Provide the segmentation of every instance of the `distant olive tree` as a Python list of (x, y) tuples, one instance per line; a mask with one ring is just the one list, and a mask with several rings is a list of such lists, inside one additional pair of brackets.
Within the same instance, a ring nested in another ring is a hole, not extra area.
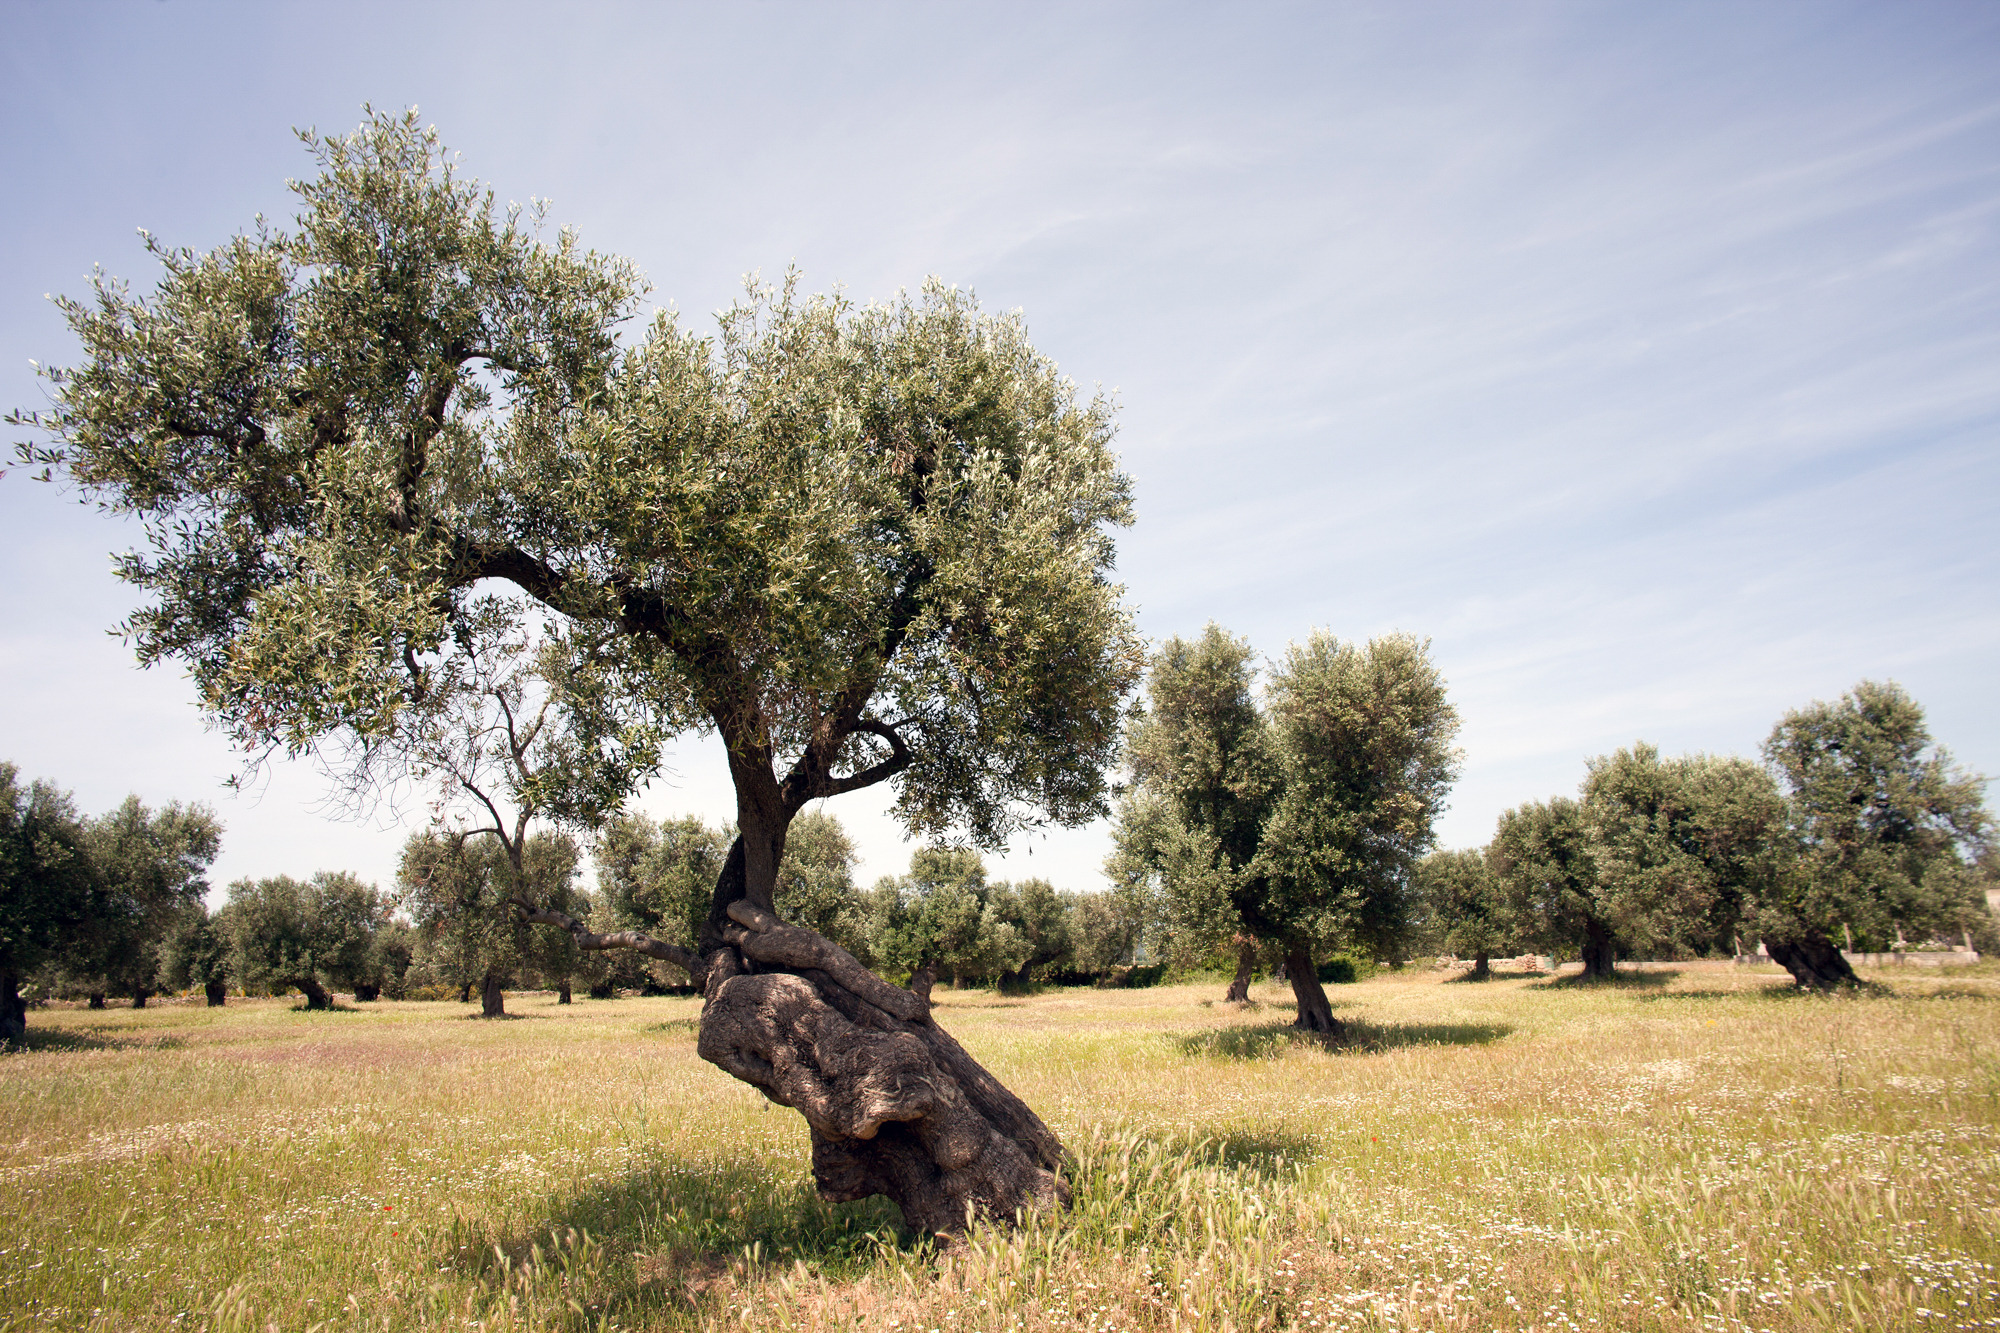
[(304, 882), (285, 876), (234, 882), (229, 888), (227, 918), (231, 948), (231, 971), (248, 987), (279, 991), (294, 987), (305, 995), (308, 1009), (331, 1009), (333, 988), (349, 988), (370, 976), (373, 935), (390, 918), (391, 904), (386, 897), (348, 872), (321, 872)]
[(99, 906), (99, 887), (91, 864), (85, 827), (70, 795), (43, 781), (22, 784), (15, 764), (0, 762), (0, 1044), (26, 1039), (26, 1005), (19, 988), (30, 974), (65, 955), (88, 929)]

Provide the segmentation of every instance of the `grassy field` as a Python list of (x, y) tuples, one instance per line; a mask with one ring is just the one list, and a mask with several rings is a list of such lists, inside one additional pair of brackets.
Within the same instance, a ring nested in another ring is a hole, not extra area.
[(941, 1255), (898, 1234), (891, 1205), (823, 1205), (809, 1188), (804, 1123), (695, 1057), (696, 1000), (510, 998), (511, 1020), (482, 1023), (455, 1003), (382, 1003), (311, 1015), (283, 1001), (32, 1012), (30, 1050), (1, 1056), (0, 1329), (652, 1329), (734, 1327), (929, 1329), (2000, 1329), (2000, 972), (1876, 974), (1868, 994), (1829, 1000), (1787, 993), (1781, 974), (1693, 965), (1594, 988), (1522, 976), (1470, 984), (1420, 972), (1333, 990), (1356, 1041), (1332, 1050), (1292, 1039), (1278, 991), (1260, 986), (1247, 1010), (1216, 1003), (1222, 984), (1029, 997), (940, 992), (940, 1020), (1051, 1123), (1076, 1154), (1077, 1207), (1017, 1231), (987, 1231)]

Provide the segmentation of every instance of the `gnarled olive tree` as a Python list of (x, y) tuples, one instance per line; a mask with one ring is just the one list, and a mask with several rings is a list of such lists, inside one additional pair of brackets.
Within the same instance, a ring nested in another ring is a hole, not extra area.
[(705, 339), (662, 313), (624, 345), (615, 336), (642, 294), (631, 265), (590, 252), (457, 176), (434, 136), (409, 117), (376, 117), (347, 138), (304, 137), (320, 163), (291, 231), (262, 226), (205, 255), (151, 245), (165, 272), (150, 299), (102, 281), (92, 301), (62, 303), (84, 351), (77, 368), (53, 372), (50, 409), (13, 418), (43, 432), (25, 454), (146, 525), (151, 549), (123, 557), (121, 573), (151, 597), (127, 625), (142, 661), (175, 660), (192, 672), (207, 711), (245, 746), (303, 752), (345, 741), (373, 762), (395, 754), (454, 679), (454, 625), (496, 596), (529, 628), (571, 645), (572, 762), (542, 795), (549, 811), (607, 809), (647, 764), (649, 737), (696, 729), (719, 739), (737, 792), (736, 833), (695, 951), (636, 936), (605, 937), (530, 902), (523, 909), (592, 947), (633, 946), (679, 962), (706, 985), (701, 1053), (809, 1120), (819, 1187), (833, 1199), (887, 1193), (917, 1226), (950, 1231), (973, 1209), (1001, 1216), (1059, 1198), (1060, 1145), (1039, 1120), (932, 1023), (926, 1002), (873, 976), (821, 936), (777, 921), (772, 892), (790, 821), (811, 802), (889, 781), (914, 833), (957, 832), (990, 846), (1027, 821), (1077, 822), (1098, 814), (1120, 708), (1144, 660), (1111, 576), (1113, 528), (1130, 521), (1130, 490), (1112, 455), (1109, 405), (1080, 398), (1013, 318), (982, 313), (968, 294), (934, 283), (881, 306), (756, 287)]

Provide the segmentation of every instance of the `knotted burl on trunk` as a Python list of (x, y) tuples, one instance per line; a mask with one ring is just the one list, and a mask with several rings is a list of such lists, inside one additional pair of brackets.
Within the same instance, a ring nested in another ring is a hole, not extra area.
[(1006, 1220), (1021, 1212), (1066, 1204), (1070, 1191), (1061, 1177), (1064, 1149), (1042, 1121), (932, 1022), (927, 999), (885, 982), (824, 936), (785, 923), (745, 901), (730, 903), (724, 938), (731, 947), (709, 955), (698, 1054), (805, 1117), (810, 1127), (814, 1178), (823, 1197), (839, 1203), (882, 1193), (896, 1202), (911, 1227), (944, 1236), (961, 1232), (973, 1215)]

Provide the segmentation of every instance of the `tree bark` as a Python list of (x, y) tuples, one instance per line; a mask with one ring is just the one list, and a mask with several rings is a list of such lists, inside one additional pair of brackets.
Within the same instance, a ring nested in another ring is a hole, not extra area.
[(934, 963), (927, 961), (913, 973), (910, 979), (909, 990), (927, 1003), (936, 980), (937, 969)]
[(1791, 941), (1764, 940), (1768, 956), (1791, 974), (1799, 988), (1812, 990), (1830, 990), (1857, 983), (1857, 978), (1840, 950), (1823, 935)]
[(148, 999), (152, 992), (144, 988), (136, 988), (133, 990), (131, 1008), (136, 1009), (144, 1009)]
[(472, 983), (468, 980), (461, 984), (459, 999), (459, 1003), (464, 1004), (470, 1002), (471, 989)]
[(1294, 992), (1298, 1010), (1293, 1027), (1310, 1032), (1338, 1035), (1344, 1032), (1344, 1025), (1332, 1015), (1330, 1002), (1318, 979), (1309, 951), (1302, 943), (1288, 946), (1286, 958), (1286, 971)]
[(211, 981), (204, 984), (204, 988), (207, 1007), (224, 1007), (226, 1000), (226, 984), (221, 981)]
[(558, 1003), (564, 1005), (572, 1004), (571, 984), (569, 979), (565, 977), (560, 981), (558, 992)]
[(823, 1197), (839, 1203), (882, 1193), (896, 1202), (912, 1227), (941, 1236), (957, 1235), (974, 1215), (1001, 1220), (1067, 1202), (1063, 1147), (1040, 1119), (932, 1022), (928, 1001), (872, 975), (844, 950), (813, 931), (794, 927), (744, 901), (731, 904), (724, 948), (710, 958), (698, 1053), (806, 1118), (810, 1130), (814, 1178)]
[(1255, 941), (1245, 941), (1240, 944), (1235, 975), (1226, 990), (1225, 1003), (1247, 1003), (1248, 991), (1257, 956), (1257, 946)]
[(25, 1042), (25, 1028), (26, 1007), (24, 999), (19, 993), (19, 976), (11, 972), (0, 972), (0, 1044)]
[(1586, 925), (1586, 939), (1582, 950), (1583, 970), (1582, 977), (1587, 980), (1608, 979), (1615, 975), (1615, 950), (1608, 928), (1602, 923), (1594, 919)]
[(1470, 975), (1472, 979), (1485, 980), (1491, 976), (1489, 955), (1481, 953), (1476, 956), (1474, 967)]
[(499, 975), (489, 971), (482, 980), (482, 1018), (505, 1017), (504, 996)]
[(99, 1010), (106, 1008), (106, 995), (102, 992), (94, 992), (89, 994), (88, 1001), (88, 1009)]
[(328, 1010), (332, 1008), (332, 995), (313, 977), (309, 975), (298, 979), (295, 983), (305, 996), (307, 1010)]

